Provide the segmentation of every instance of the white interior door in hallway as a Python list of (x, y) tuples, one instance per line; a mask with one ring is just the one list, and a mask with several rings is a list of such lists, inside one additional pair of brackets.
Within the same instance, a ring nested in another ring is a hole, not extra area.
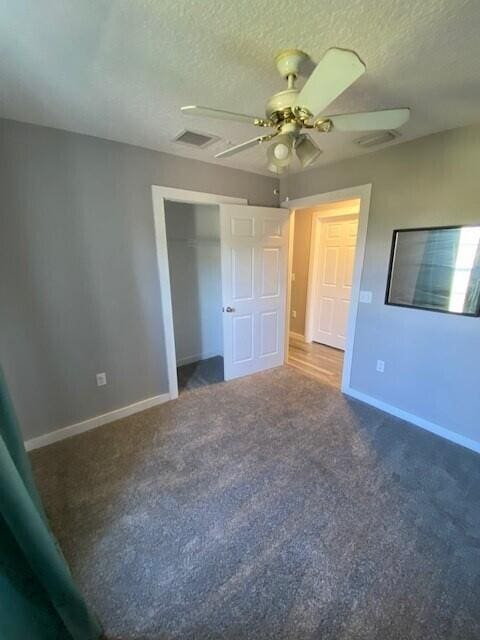
[(358, 223), (358, 215), (327, 218), (318, 217), (314, 225), (316, 254), (314, 262), (315, 274), (315, 280), (312, 303), (313, 323), (312, 340), (317, 342), (345, 350), (349, 306), (351, 294)]
[(284, 361), (288, 235), (289, 212), (284, 209), (230, 204), (222, 204), (220, 208), (222, 276), (224, 354), (225, 379), (231, 379), (281, 365)]

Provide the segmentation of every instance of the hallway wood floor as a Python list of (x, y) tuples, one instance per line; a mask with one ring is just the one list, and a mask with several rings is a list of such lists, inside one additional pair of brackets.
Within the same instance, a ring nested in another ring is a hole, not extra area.
[(314, 342), (310, 343), (305, 343), (302, 339), (290, 336), (289, 343), (288, 364), (301, 372), (336, 388), (340, 388), (342, 375), (344, 352), (334, 348)]

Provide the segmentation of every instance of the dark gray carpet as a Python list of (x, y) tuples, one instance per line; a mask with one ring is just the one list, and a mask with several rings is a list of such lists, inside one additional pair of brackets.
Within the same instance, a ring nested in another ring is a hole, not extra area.
[(179, 393), (185, 390), (191, 390), (206, 385), (219, 383), (224, 381), (224, 366), (223, 357), (216, 356), (211, 358), (188, 364), (177, 368), (178, 383)]
[(262, 374), (186, 392), (177, 400), (37, 451), (32, 456), (37, 477), (56, 533), (77, 580), (111, 636), (131, 640), (213, 639), (430, 640), (479, 640), (480, 634), (480, 457), (363, 404), (345, 399), (339, 392), (285, 367)]

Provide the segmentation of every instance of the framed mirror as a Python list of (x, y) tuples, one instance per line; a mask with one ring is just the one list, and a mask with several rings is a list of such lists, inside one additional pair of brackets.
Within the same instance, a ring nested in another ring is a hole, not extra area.
[(386, 294), (385, 304), (471, 316), (480, 316), (480, 225), (466, 225), (443, 227), (394, 230), (393, 235)]

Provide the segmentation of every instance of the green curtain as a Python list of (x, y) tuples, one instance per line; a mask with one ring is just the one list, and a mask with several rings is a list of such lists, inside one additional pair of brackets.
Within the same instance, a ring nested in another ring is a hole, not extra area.
[(35, 484), (1, 368), (0, 370), (0, 640), (96, 640), (102, 636), (101, 628), (97, 621), (89, 612), (85, 602), (75, 586), (65, 561), (49, 529)]

